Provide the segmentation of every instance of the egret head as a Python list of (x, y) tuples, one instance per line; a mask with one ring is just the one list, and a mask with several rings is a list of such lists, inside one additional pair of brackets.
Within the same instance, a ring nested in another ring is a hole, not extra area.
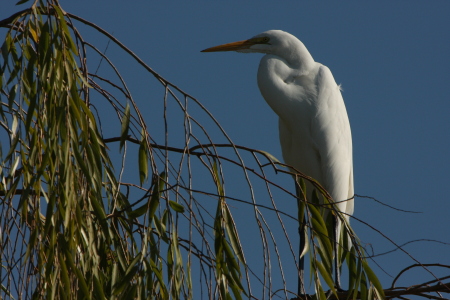
[(303, 43), (294, 36), (286, 32), (279, 30), (270, 30), (259, 34), (247, 40), (229, 43), (209, 48), (201, 51), (202, 52), (237, 51), (235, 52), (250, 53), (262, 53), (275, 55), (283, 58), (293, 63), (297, 63), (305, 60), (306, 59), (312, 58)]

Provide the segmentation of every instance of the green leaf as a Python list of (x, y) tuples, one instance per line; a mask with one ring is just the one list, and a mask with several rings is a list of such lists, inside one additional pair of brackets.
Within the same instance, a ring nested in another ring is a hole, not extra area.
[(240, 281), (234, 281), (231, 283), (229, 283), (229, 285), (233, 293), (234, 297), (234, 299), (239, 300), (243, 299), (242, 298), (241, 294), (242, 290), (239, 286), (238, 283), (240, 283)]
[[(356, 261), (355, 257), (352, 252), (348, 252), (346, 258), (347, 265), (349, 273), (349, 290), (352, 290), (355, 284), (357, 277)], [(354, 249), (352, 249), (353, 251), (354, 253)]]
[(238, 265), (234, 256), (234, 254), (225, 239), (223, 239), (222, 242), (223, 249), (225, 254), (226, 254), (225, 258), (227, 262), (227, 266), (236, 270), (240, 273), (239, 265)]
[(132, 280), (136, 273), (139, 269), (140, 265), (137, 263), (140, 261), (142, 253), (138, 253), (135, 257), (130, 263), (125, 273), (125, 274), (118, 283), (117, 282), (113, 289), (113, 294), (116, 295), (120, 294), (124, 289), (129, 287), (132, 281)]
[(174, 201), (169, 200), (169, 204), (171, 208), (175, 211), (179, 213), (184, 213), (185, 210), (183, 205), (180, 204)]
[[(357, 260), (357, 268), (356, 266), (357, 271), (356, 274), (356, 278), (354, 282), (353, 293), (353, 297), (356, 298), (358, 294), (358, 290), (361, 288), (362, 291), (363, 287), (362, 289), (361, 287), (363, 283), (365, 284), (365, 274), (363, 271), (362, 265), (361, 263), (361, 259), (357, 259), (355, 258), (355, 260)], [(355, 252), (352, 254), (355, 256)]]
[(122, 118), (121, 134), (120, 141), (120, 149), (121, 151), (123, 147), (128, 136), (129, 127), (130, 123), (130, 106), (128, 102), (127, 103), (125, 109), (124, 114)]
[[(131, 218), (137, 218), (141, 216), (147, 212), (148, 209), (149, 213), (149, 219), (151, 220), (153, 217), (159, 204), (160, 194), (160, 190), (161, 192), (164, 188), (166, 177), (165, 172), (162, 172), (158, 178), (156, 182), (154, 182), (154, 187), (151, 195), (146, 203), (134, 210), (130, 212), (128, 212), (128, 216)], [(177, 203), (176, 202), (177, 205), (182, 207), (184, 213), (184, 207)]]
[(224, 196), (224, 192), (222, 184), (221, 178), (216, 160), (214, 159), (213, 165), (212, 167), (214, 179), (215, 183), (217, 187), (219, 197), (220, 196)]
[[(60, 265), (61, 269), (60, 274), (60, 279), (63, 284), (63, 285), (66, 290), (70, 290), (70, 281), (68, 271), (65, 263), (61, 263)], [(61, 262), (64, 262), (63, 255), (60, 251), (59, 253), (59, 258)]]
[(164, 281), (163, 276), (162, 270), (156, 265), (152, 259), (150, 259), (150, 263), (151, 269), (155, 275), (157, 279), (157, 282), (160, 286), (161, 299), (167, 299), (168, 297), (168, 293), (167, 288)]
[(274, 156), (268, 152), (260, 150), (258, 150), (259, 152), (264, 154), (265, 155), (272, 161), (278, 163), (280, 163), (280, 161)]
[(316, 284), (316, 292), (318, 296), (318, 299), (322, 300), (326, 300), (327, 298), (327, 297), (320, 283), (319, 279), (317, 279)]
[(164, 215), (168, 214), (166, 209), (163, 214), (163, 218), (161, 220), (155, 215), (154, 214), (153, 221), (155, 225), (155, 228), (161, 238), (167, 243), (169, 243), (169, 239), (166, 232), (166, 223), (164, 223)]
[(308, 207), (312, 217), (311, 221), (313, 228), (313, 233), (319, 237), (320, 239), (324, 241), (325, 245), (326, 247), (327, 245), (327, 250), (331, 250), (331, 244), (330, 239), (325, 222), (324, 223), (323, 217), (318, 209), (312, 204), (308, 204)]
[(52, 5), (57, 13), (59, 20), (60, 27), (63, 31), (65, 39), (64, 40), (67, 44), (68, 48), (73, 52), (73, 54), (77, 55), (77, 48), (73, 41), (69, 31), (69, 29), (65, 20), (63, 11), (61, 9), (58, 5)]
[(225, 227), (232, 247), (234, 252), (240, 261), (244, 264), (245, 264), (245, 259), (238, 233), (235, 226), (235, 223), (232, 216), (230, 211), (227, 205), (225, 203)]
[(17, 84), (13, 86), (10, 91), (8, 98), (8, 103), (10, 110), (13, 108), (13, 104), (16, 96), (18, 85), (19, 84)]
[(128, 213), (129, 218), (134, 219), (132, 218), (137, 218), (143, 215), (147, 210), (148, 206), (148, 202), (138, 208)]
[[(79, 287), (83, 293), (84, 298), (90, 298), (89, 296), (90, 294), (88, 286), (86, 282), (85, 277), (79, 269), (75, 264), (72, 258), (72, 255), (68, 246), (65, 242), (61, 244), (65, 253), (65, 261), (68, 265), (67, 269), (70, 270), (75, 273), (78, 280)], [(64, 238), (60, 238), (60, 244), (63, 239)]]
[(327, 270), (324, 266), (320, 261), (316, 260), (315, 263), (319, 272), (336, 297), (337, 297), (337, 292), (335, 288), (333, 279), (332, 278), (331, 272)]
[(145, 139), (144, 139), (140, 141), (139, 152), (139, 171), (140, 181), (141, 185), (145, 182), (148, 177), (148, 156), (147, 145), (145, 141)]
[[(361, 300), (368, 300), (368, 287), (365, 274), (363, 272), (362, 275), (360, 279), (360, 296)], [(380, 298), (383, 299), (385, 298)]]
[(22, 61), (21, 57), (18, 61), (15, 61), (14, 69), (10, 73), (9, 78), (7, 82), (8, 85), (14, 80), (22, 69), (22, 64), (21, 66)]
[(384, 291), (380, 282), (375, 274), (369, 266), (367, 262), (368, 261), (363, 260), (362, 263), (362, 265), (367, 276), (370, 281), (374, 286), (376, 291), (379, 298), (380, 299), (384, 299)]
[(149, 209), (148, 217), (150, 222), (152, 220), (155, 213), (159, 205), (159, 201), (161, 196), (161, 192), (164, 190), (165, 182), (167, 179), (166, 173), (162, 172), (159, 176), (157, 180), (158, 183), (156, 184), (155, 185), (150, 198)]

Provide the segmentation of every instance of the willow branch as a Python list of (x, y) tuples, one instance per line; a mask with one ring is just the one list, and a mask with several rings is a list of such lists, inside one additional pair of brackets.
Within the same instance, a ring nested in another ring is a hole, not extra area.
[[(430, 286), (421, 286), (423, 285), (407, 287), (392, 288), (384, 289), (385, 299), (404, 299), (404, 296), (412, 295), (430, 299), (450, 299), (450, 297), (437, 297), (429, 294), (432, 293), (450, 293), (450, 291), (447, 286), (449, 286), (450, 282), (443, 284), (438, 284)], [(349, 293), (348, 291), (337, 292), (337, 297), (333, 295), (328, 299), (345, 300), (350, 298), (353, 296), (353, 292)], [(315, 295), (304, 295), (301, 297), (293, 298), (290, 300), (311, 300), (315, 298)], [(359, 292), (355, 300), (362, 298)]]

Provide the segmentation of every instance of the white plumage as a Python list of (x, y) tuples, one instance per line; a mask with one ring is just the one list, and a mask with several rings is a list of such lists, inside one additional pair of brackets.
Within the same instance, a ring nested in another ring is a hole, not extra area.
[[(327, 67), (314, 61), (304, 44), (291, 34), (278, 30), (270, 30), (257, 35), (251, 39), (222, 45), (203, 50), (205, 52), (224, 51), (253, 52), (266, 53), (260, 62), (257, 78), (258, 86), (264, 99), (279, 117), (279, 132), (282, 151), (285, 163), (314, 178), (328, 191), (339, 210), (349, 215), (353, 214), (354, 198), (352, 150), (352, 142), (350, 126), (344, 102), (341, 94), (340, 87), (335, 81), (331, 72)], [(336, 225), (338, 232), (342, 224), (338, 219)], [(309, 196), (313, 188), (310, 184), (307, 188)]]

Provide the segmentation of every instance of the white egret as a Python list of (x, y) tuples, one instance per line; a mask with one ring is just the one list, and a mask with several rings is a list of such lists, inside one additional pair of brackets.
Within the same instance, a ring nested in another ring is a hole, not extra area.
[[(280, 30), (270, 30), (257, 35), (247, 40), (230, 43), (206, 49), (201, 52), (232, 51), (248, 53), (263, 53), (267, 54), (260, 61), (257, 77), (258, 86), (263, 97), (279, 118), (279, 134), (283, 158), (285, 163), (315, 179), (329, 192), (338, 209), (346, 214), (346, 220), (353, 212), (353, 199), (354, 195), (351, 130), (344, 102), (341, 94), (340, 87), (335, 81), (333, 75), (327, 67), (315, 61), (303, 43), (291, 34)], [(341, 225), (340, 219), (336, 217), (334, 235), (336, 252)], [(299, 285), (299, 293), (304, 293), (303, 280), (303, 256), (300, 260)], [(337, 255), (335, 255), (335, 285), (340, 290), (340, 285)], [(304, 247), (303, 235), (300, 233), (300, 251)], [(309, 197), (313, 189), (310, 184), (307, 188)]]

